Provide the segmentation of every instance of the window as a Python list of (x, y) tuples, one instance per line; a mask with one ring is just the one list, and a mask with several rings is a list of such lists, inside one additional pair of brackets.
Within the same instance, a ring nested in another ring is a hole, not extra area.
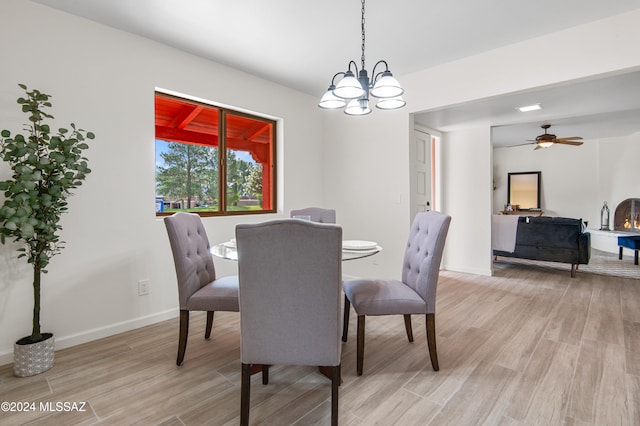
[(203, 216), (274, 212), (276, 203), (275, 179), (276, 121), (211, 105), (155, 92), (156, 215), (167, 215), (179, 211), (196, 212)]

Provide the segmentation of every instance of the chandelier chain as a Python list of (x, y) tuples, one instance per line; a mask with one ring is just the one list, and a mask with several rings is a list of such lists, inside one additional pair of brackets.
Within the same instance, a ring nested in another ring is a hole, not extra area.
[(361, 61), (361, 65), (362, 69), (365, 69), (365, 0), (362, 0), (361, 3), (362, 3), (361, 12), (361, 28), (362, 44), (361, 48), (362, 50)]

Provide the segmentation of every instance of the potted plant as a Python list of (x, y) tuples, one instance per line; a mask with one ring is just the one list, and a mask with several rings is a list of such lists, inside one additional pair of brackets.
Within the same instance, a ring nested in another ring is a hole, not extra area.
[(19, 258), (23, 257), (33, 266), (33, 319), (31, 335), (20, 339), (14, 344), (14, 374), (23, 377), (39, 374), (53, 367), (53, 334), (41, 332), (40, 317), (41, 275), (47, 272), (47, 267), (52, 257), (60, 252), (64, 243), (57, 234), (62, 228), (60, 222), (61, 214), (67, 211), (67, 198), (73, 189), (80, 186), (90, 171), (87, 160), (81, 153), (89, 147), (84, 140), (94, 138), (94, 134), (70, 124), (71, 130), (60, 128), (55, 133), (46, 121), (54, 118), (44, 110), (51, 107), (50, 96), (37, 90), (29, 90), (24, 84), (19, 84), (27, 96), (16, 99), (30, 120), (24, 127), (25, 134), (13, 134), (8, 130), (1, 130), (0, 135), (0, 157), (9, 164), (12, 171), (11, 179), (0, 181), (0, 191), (4, 192), (5, 199), (0, 209), (0, 242), (4, 243), (8, 240), (19, 244)]

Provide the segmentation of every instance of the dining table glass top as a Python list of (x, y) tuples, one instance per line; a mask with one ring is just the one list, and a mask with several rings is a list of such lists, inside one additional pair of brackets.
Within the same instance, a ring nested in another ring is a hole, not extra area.
[[(372, 256), (382, 251), (382, 247), (375, 242), (360, 240), (343, 240), (342, 249), (342, 260), (345, 261), (359, 259)], [(237, 261), (238, 259), (238, 253), (235, 241), (233, 238), (232, 240), (217, 244), (212, 246), (210, 250), (213, 255), (220, 258)]]

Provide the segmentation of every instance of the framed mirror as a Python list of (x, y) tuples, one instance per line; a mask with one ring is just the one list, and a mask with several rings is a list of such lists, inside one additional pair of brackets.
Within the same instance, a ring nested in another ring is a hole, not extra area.
[(515, 210), (528, 210), (541, 208), (541, 171), (535, 171), (533, 172), (518, 172), (508, 173), (508, 186), (507, 203)]

